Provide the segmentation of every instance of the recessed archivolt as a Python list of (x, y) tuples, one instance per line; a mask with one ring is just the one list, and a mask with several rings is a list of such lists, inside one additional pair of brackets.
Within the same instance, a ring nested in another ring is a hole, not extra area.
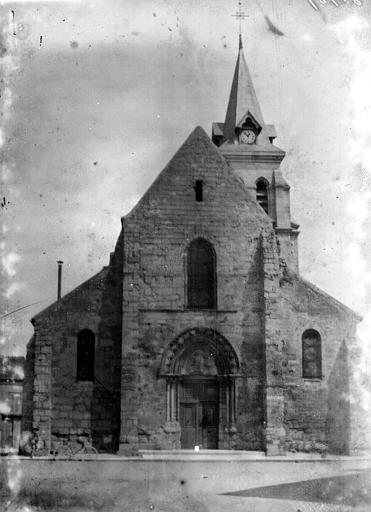
[(216, 373), (220, 376), (237, 376), (239, 373), (239, 363), (238, 358), (233, 348), (223, 335), (212, 329), (199, 328), (195, 328), (186, 331), (181, 334), (172, 341), (165, 350), (162, 359), (159, 371), (159, 377), (182, 375), (189, 372), (189, 361), (196, 353), (199, 354), (199, 358), (203, 359), (202, 366), (205, 370), (209, 369), (209, 372)]

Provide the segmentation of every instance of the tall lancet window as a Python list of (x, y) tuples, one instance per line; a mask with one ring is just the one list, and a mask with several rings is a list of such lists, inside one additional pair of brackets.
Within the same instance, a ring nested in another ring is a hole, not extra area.
[(309, 329), (304, 332), (302, 336), (302, 354), (303, 374), (303, 378), (311, 379), (312, 378), (317, 378), (317, 379), (322, 377), (321, 350), (321, 337), (317, 330)]
[(258, 203), (264, 210), (268, 215), (269, 211), (269, 186), (267, 181), (263, 178), (259, 178), (257, 182), (256, 183), (256, 199)]
[(187, 304), (188, 308), (203, 309), (212, 309), (216, 308), (216, 259), (215, 252), (212, 245), (205, 240), (200, 238), (193, 241), (189, 246), (187, 252)]

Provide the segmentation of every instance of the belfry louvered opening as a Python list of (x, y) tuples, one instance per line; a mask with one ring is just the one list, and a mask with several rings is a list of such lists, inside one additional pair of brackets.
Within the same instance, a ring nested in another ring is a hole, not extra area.
[(269, 187), (268, 183), (264, 178), (260, 178), (256, 183), (256, 199), (258, 203), (264, 210), (268, 215), (269, 212)]

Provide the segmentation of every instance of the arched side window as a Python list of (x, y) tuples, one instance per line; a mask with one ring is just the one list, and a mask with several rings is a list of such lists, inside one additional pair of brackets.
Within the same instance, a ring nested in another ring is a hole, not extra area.
[(269, 191), (269, 186), (267, 181), (263, 178), (259, 178), (256, 183), (256, 199), (258, 203), (264, 210), (268, 215), (269, 205), (269, 199), (268, 195)]
[(316, 330), (310, 329), (304, 332), (302, 336), (302, 354), (303, 374), (303, 378), (322, 378), (322, 367), (321, 344), (321, 338), (319, 333)]
[(93, 332), (88, 329), (84, 329), (78, 333), (77, 342), (77, 380), (82, 381), (93, 381), (94, 379), (95, 346), (95, 336)]
[(216, 308), (216, 259), (214, 249), (210, 243), (203, 239), (197, 239), (190, 243), (188, 247), (187, 254), (187, 304), (188, 308), (203, 309), (212, 309)]

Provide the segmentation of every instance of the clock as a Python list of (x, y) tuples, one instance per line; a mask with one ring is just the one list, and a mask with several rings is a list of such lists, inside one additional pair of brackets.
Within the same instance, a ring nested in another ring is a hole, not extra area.
[(254, 131), (250, 129), (249, 129), (241, 131), (239, 139), (241, 143), (248, 144), (253, 144), (256, 140), (256, 135)]

